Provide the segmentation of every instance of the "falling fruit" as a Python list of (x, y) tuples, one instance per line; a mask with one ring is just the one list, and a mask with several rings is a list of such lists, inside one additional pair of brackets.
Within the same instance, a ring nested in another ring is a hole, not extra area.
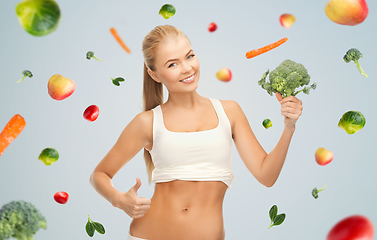
[(208, 29), (209, 32), (213, 32), (217, 30), (217, 26), (216, 23), (213, 22), (209, 24)]
[(229, 82), (232, 78), (232, 74), (230, 70), (229, 69), (224, 67), (225, 68), (223, 68), (216, 73), (216, 77), (221, 81), (225, 82)]
[(72, 95), (75, 90), (76, 85), (74, 81), (70, 79), (66, 78), (59, 74), (55, 74), (49, 79), (48, 84), (48, 92), (51, 97), (56, 100), (63, 100)]
[(288, 28), (290, 28), (292, 25), (296, 20), (295, 16), (291, 14), (282, 14), (280, 17), (280, 23), (283, 27)]
[(368, 15), (369, 10), (367, 4), (365, 0), (332, 0), (326, 3), (325, 12), (329, 19), (334, 22), (342, 25), (346, 25), (353, 26), (361, 23), (365, 20)]
[(315, 153), (315, 159), (318, 164), (322, 166), (326, 165), (332, 161), (334, 156), (333, 152), (330, 151), (322, 147), (320, 149), (319, 147)]
[(99, 113), (99, 107), (95, 105), (92, 105), (88, 106), (85, 110), (83, 114), (84, 119), (85, 119), (91, 122), (95, 121), (98, 117)]

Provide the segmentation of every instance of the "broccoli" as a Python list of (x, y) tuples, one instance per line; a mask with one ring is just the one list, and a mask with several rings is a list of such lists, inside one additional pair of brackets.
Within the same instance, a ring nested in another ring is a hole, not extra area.
[[(309, 94), (309, 89), (315, 89), (318, 83), (314, 83), (309, 86), (305, 86), (309, 84), (310, 80), (310, 76), (307, 71), (305, 67), (301, 64), (287, 59), (280, 64), (277, 68), (270, 72), (269, 78), (269, 82), (266, 82), (266, 78), (270, 70), (268, 70), (263, 74), (261, 80), (257, 82), (264, 89), (272, 96), (272, 93), (279, 92), (282, 96), (284, 98), (288, 96), (296, 96), (299, 92), (303, 91), (305, 94)], [(295, 91), (295, 89), (304, 86), (305, 87), (299, 91)]]
[(47, 227), (46, 219), (41, 214), (38, 209), (35, 208), (35, 206), (28, 202), (22, 201), (13, 201), (4, 205), (0, 210), (0, 240), (3, 240), (11, 238), (15, 238), (19, 240), (32, 240), (35, 233), (41, 228), (46, 229)]
[(354, 61), (359, 71), (364, 77), (368, 77), (367, 75), (362, 69), (359, 63), (359, 60), (362, 56), (362, 54), (358, 49), (354, 48), (350, 48), (346, 53), (343, 58), (346, 63), (349, 63), (350, 61)]

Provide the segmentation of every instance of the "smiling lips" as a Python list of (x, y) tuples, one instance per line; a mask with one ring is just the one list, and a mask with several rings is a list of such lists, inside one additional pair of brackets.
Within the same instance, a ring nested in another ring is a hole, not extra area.
[(180, 82), (189, 83), (193, 82), (195, 74), (194, 74), (189, 77), (182, 80), (180, 80)]

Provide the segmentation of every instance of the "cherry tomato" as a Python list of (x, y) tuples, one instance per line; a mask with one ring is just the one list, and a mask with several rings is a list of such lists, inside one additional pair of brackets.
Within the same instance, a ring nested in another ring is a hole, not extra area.
[(208, 29), (209, 32), (213, 32), (217, 29), (217, 25), (213, 22), (209, 24)]
[(68, 193), (61, 191), (59, 192), (57, 192), (54, 194), (54, 198), (57, 203), (64, 204), (68, 201), (69, 196)]
[(363, 216), (359, 215), (353, 215), (342, 220), (335, 225), (330, 231), (327, 237), (327, 240), (364, 240), (373, 240), (374, 230), (373, 225), (369, 219)]
[(96, 120), (97, 119), (99, 114), (99, 110), (98, 106), (94, 105), (89, 105), (91, 106), (88, 106), (85, 110), (83, 114), (83, 117), (87, 120), (92, 122)]

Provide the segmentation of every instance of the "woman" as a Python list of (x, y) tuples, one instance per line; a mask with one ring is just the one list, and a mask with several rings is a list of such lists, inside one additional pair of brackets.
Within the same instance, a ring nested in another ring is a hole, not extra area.
[[(95, 190), (114, 206), (124, 211), (133, 219), (130, 225), (128, 239), (169, 240), (225, 240), (225, 233), (223, 223), (222, 208), (225, 192), (230, 187), (234, 177), (231, 171), (231, 161), (232, 139), (242, 160), (250, 172), (259, 182), (267, 187), (273, 186), (279, 175), (285, 160), (290, 141), (295, 129), (295, 124), (303, 109), (301, 101), (293, 96), (283, 98), (277, 92), (276, 96), (281, 105), (281, 113), (284, 117), (285, 126), (281, 137), (275, 148), (268, 155), (254, 136), (247, 119), (241, 108), (235, 101), (211, 99), (200, 96), (196, 91), (200, 74), (199, 62), (195, 55), (188, 38), (178, 29), (169, 25), (155, 27), (145, 38), (142, 47), (144, 58), (144, 112), (138, 114), (125, 128), (115, 144), (98, 165), (91, 176), (90, 181)], [(151, 199), (137, 197), (137, 191), (141, 185), (140, 179), (136, 177), (136, 184), (124, 193), (113, 188), (111, 178), (143, 148), (150, 183), (155, 182), (155, 191)], [(169, 92), (168, 100), (163, 104), (163, 83)]]

